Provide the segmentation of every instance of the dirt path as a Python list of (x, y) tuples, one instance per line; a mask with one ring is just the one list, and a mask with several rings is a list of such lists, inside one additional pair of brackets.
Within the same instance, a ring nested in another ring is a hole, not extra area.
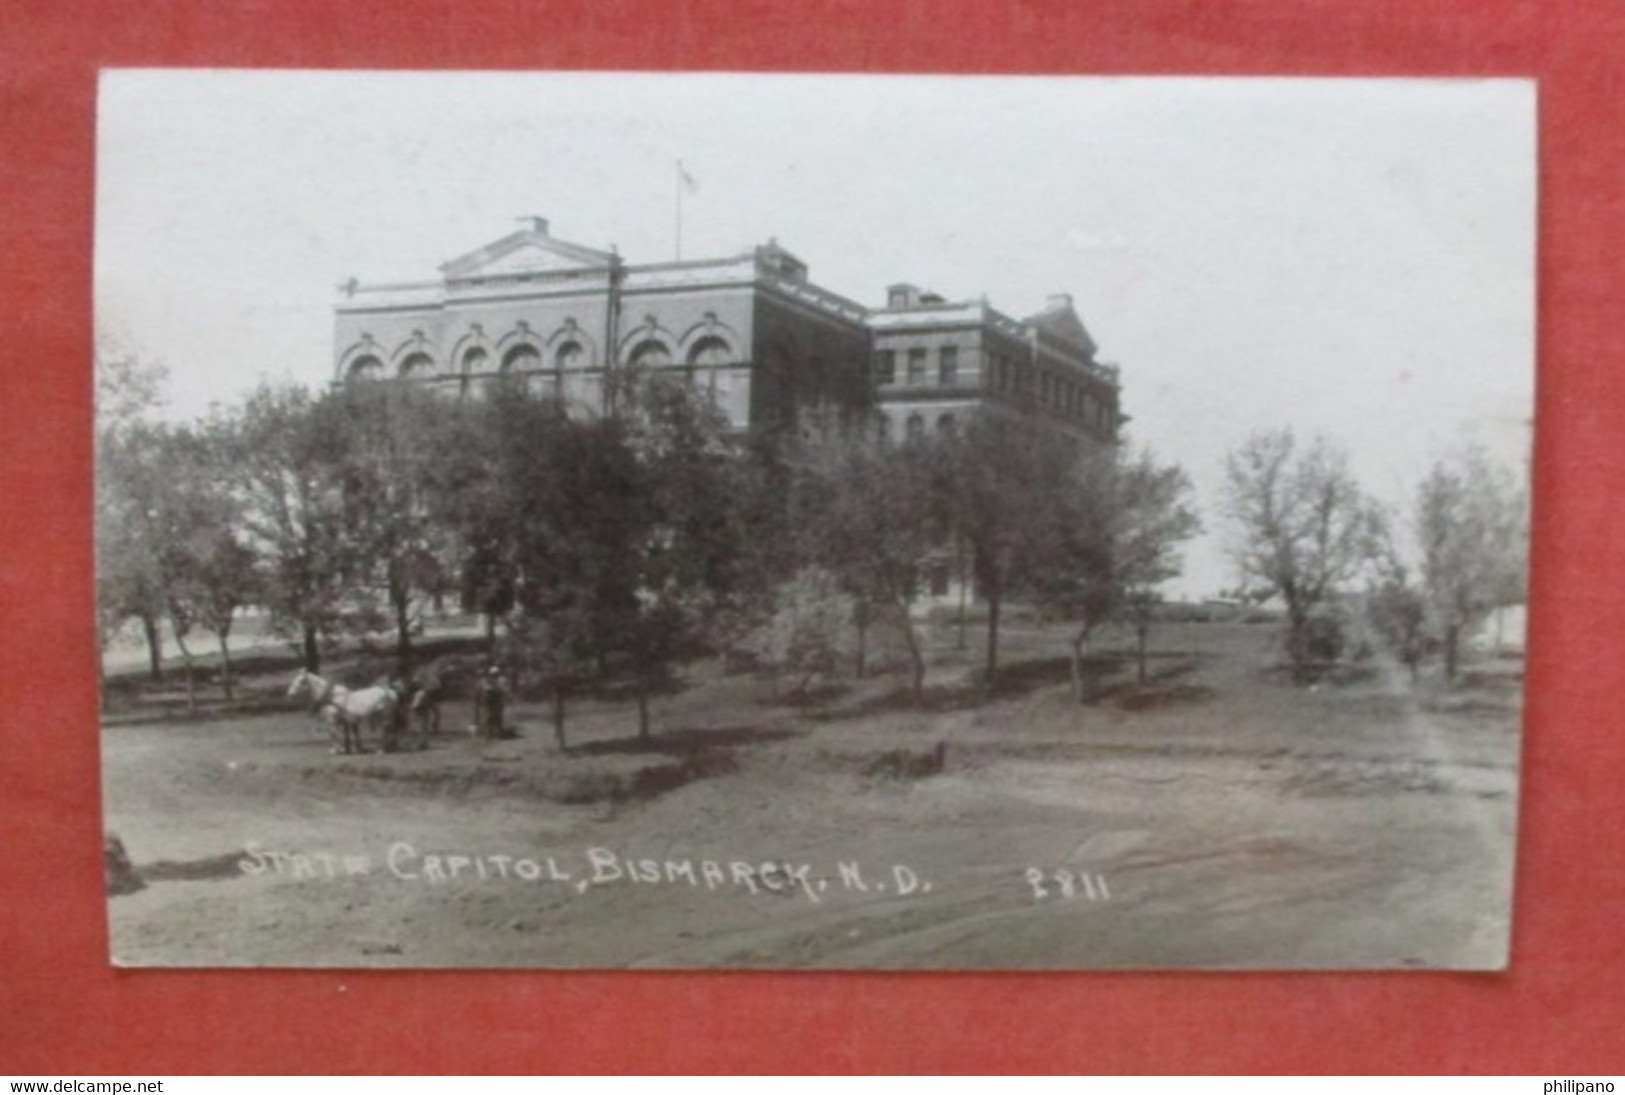
[[(1201, 660), (1150, 710), (1108, 702), (1079, 709), (1058, 686), (927, 716), (893, 709), (836, 721), (741, 706), (714, 724), (731, 727), (730, 767), (637, 802), (567, 805), (535, 795), (532, 774), (565, 766), (632, 770), (665, 758), (606, 751), (586, 761), (553, 757), (539, 732), (516, 743), (443, 742), (429, 755), (345, 760), (327, 756), (308, 724), (280, 715), (204, 724), (112, 728), (104, 735), (108, 818), (149, 880), (144, 890), (111, 900), (114, 953), (126, 964), (1057, 967), (1497, 966), (1504, 961), (1515, 801), (1516, 710), (1427, 710), (1393, 681), (1315, 692), (1257, 685), (1248, 657), (1229, 657)], [(917, 780), (864, 773), (892, 749), (923, 756), (938, 739), (949, 748), (944, 772)], [(578, 724), (586, 743), (621, 730), (585, 708)], [(716, 706), (721, 692), (669, 704), (668, 720)]]

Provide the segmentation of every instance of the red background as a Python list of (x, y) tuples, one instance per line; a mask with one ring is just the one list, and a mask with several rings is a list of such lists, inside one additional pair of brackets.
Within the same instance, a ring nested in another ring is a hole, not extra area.
[[(338, 4), (313, 0), (149, 0), (143, 3), (0, 0), (0, 735), (0, 1072), (101, 1073), (645, 1070), (1508, 1071), (1570, 1076), (1625, 1069), (1625, 736), (1613, 702), (1625, 680), (1625, 513), (1612, 504), (1625, 478), (1625, 382), (1617, 363), (1625, 287), (1625, 86), (1625, 5), (1615, 0), (1093, 0), (910, 0), (660, 4), (654, 0), (405, 0)], [(90, 531), (90, 356), (95, 80), (98, 66), (179, 66), (597, 68), (941, 72), (1531, 75), (1540, 78), (1540, 338), (1533, 631), (1513, 968), (1509, 974), (1143, 975), (123, 972), (108, 967), (100, 868)]]

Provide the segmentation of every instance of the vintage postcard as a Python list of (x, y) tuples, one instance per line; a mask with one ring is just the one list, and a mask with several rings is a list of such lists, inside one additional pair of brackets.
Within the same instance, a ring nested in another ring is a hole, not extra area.
[(100, 80), (96, 227), (96, 574), (111, 959), (125, 966), (1503, 969), (1508, 964), (1521, 728), (1534, 357), (1535, 87), (1517, 80), (1197, 79), (110, 70)]

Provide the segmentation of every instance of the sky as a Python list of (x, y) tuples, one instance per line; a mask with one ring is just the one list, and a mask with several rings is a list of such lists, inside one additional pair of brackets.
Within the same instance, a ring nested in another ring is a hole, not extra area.
[(170, 369), (168, 415), (187, 419), (269, 380), (324, 384), (332, 375), (333, 310), (342, 281), (431, 281), (440, 264), (516, 230), (519, 216), (547, 216), (555, 236), (649, 263), (674, 258), (679, 159), (698, 187), (683, 197), (683, 257), (734, 255), (773, 237), (808, 263), (813, 281), (868, 305), (882, 305), (886, 284), (908, 280), (954, 300), (982, 296), (1012, 316), (1037, 312), (1051, 293), (1070, 292), (1105, 361), (1120, 365), (1128, 440), (1188, 469), (1205, 526), (1171, 592), (1201, 597), (1233, 583), (1220, 508), (1225, 454), (1254, 431), (1282, 426), (1343, 444), (1369, 492), (1400, 507), (1432, 461), (1470, 439), (1526, 471), (1535, 380), (1535, 89), (1526, 81), (543, 73), (436, 73), (117, 70), (103, 72), (99, 108), (95, 284), (97, 329)]

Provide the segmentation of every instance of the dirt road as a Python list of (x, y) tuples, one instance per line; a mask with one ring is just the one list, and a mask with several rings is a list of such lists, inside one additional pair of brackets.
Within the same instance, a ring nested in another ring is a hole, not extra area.
[[(110, 725), (104, 732), (107, 827), (120, 835), (147, 884), (110, 902), (114, 958), (128, 965), (992, 967), (1499, 967), (1506, 959), (1514, 827), (1518, 713), (1515, 682), (1424, 697), (1390, 674), (1309, 691), (1267, 676), (1273, 633), (1193, 627), (1164, 639), (1158, 686), (1142, 691), (1112, 687), (1081, 707), (1054, 678), (984, 703), (942, 698), (925, 712), (887, 701), (880, 681), (817, 708), (769, 704), (749, 678), (711, 678), (660, 704), (655, 749), (636, 749), (624, 705), (581, 703), (572, 714), (573, 756), (556, 754), (541, 709), (516, 712), (525, 736), (497, 743), (447, 736), (424, 754), (334, 758), (310, 719), (297, 711), (209, 721)], [(941, 772), (931, 765), (936, 743), (947, 745)]]

